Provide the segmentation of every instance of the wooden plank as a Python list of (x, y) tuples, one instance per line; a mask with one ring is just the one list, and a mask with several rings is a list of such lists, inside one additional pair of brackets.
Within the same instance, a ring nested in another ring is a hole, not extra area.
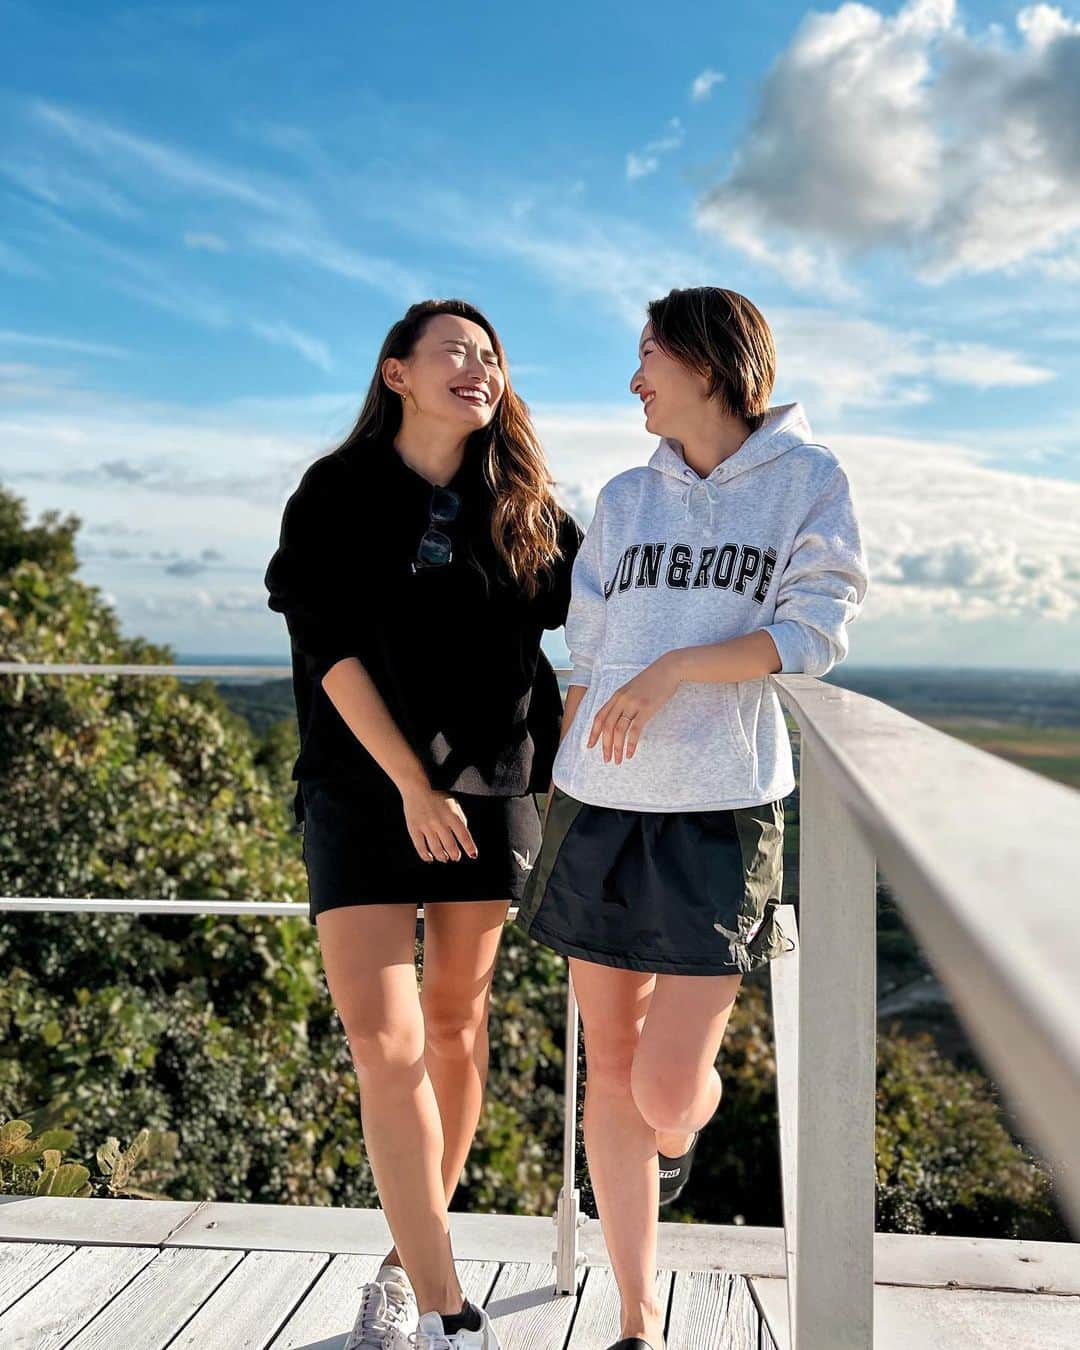
[(550, 1264), (507, 1263), (502, 1268), (486, 1306), (496, 1328), (504, 1350), (563, 1350), (576, 1308), (575, 1296), (556, 1294), (554, 1266)]
[(69, 1245), (43, 1243), (39, 1244), (9, 1243), (0, 1243), (0, 1313), (5, 1311), (53, 1269), (72, 1255), (77, 1248)]
[(745, 1277), (717, 1271), (700, 1272), (677, 1272), (674, 1279), (667, 1337), (667, 1350), (728, 1350), (759, 1350), (760, 1314), (749, 1291)]
[(374, 1278), (381, 1262), (381, 1256), (344, 1254), (336, 1256), (330, 1261), (272, 1341), (270, 1350), (291, 1350), (318, 1345), (320, 1350), (339, 1350), (344, 1344), (359, 1307), (359, 1292), (362, 1285)]
[(0, 1345), (6, 1350), (59, 1350), (155, 1257), (155, 1250), (143, 1247), (93, 1247), (81, 1248), (52, 1270), (0, 1317)]
[[(597, 1350), (597, 1347), (610, 1345), (620, 1337), (620, 1298), (613, 1271), (608, 1265), (587, 1268), (578, 1302), (578, 1307), (566, 1350)], [(673, 1274), (670, 1270), (659, 1270), (656, 1279), (656, 1297), (664, 1311), (665, 1321), (669, 1304)]]
[[(1080, 1297), (974, 1290), (923, 1289), (879, 1285), (875, 1287), (874, 1312), (874, 1350), (1003, 1350), (1075, 1350), (1080, 1344)], [(762, 1306), (779, 1347), (787, 1347), (787, 1306), (783, 1280), (751, 1279), (754, 1295)]]
[[(269, 1204), (243, 1204), (210, 1202), (172, 1234), (165, 1245), (355, 1254), (384, 1256), (393, 1243), (382, 1209), (349, 1209)], [(455, 1257), (466, 1260), (488, 1260), (497, 1252), (500, 1259), (547, 1263), (555, 1246), (555, 1229), (551, 1217), (454, 1213), (450, 1215), (451, 1236)]]
[[(784, 1254), (784, 1233), (782, 1228), (694, 1223), (660, 1222), (658, 1229), (658, 1264), (661, 1268), (676, 1270), (722, 1270), (733, 1273), (756, 1273), (782, 1277), (786, 1274)], [(599, 1221), (590, 1219), (582, 1226), (579, 1236), (580, 1249), (589, 1266), (608, 1264), (608, 1256)]]
[[(269, 1350), (307, 1350), (316, 1344), (319, 1350), (339, 1350), (344, 1344), (358, 1309), (360, 1288), (377, 1274), (382, 1257), (345, 1254), (332, 1259), (272, 1342)], [(483, 1305), (498, 1273), (498, 1262), (459, 1262), (455, 1264), (465, 1296), (478, 1305)]]
[(127, 1246), (160, 1245), (186, 1220), (195, 1215), (200, 1208), (199, 1203), (126, 1199), (43, 1197), (4, 1197), (0, 1205), (0, 1240), (68, 1242), (79, 1245), (114, 1244)]
[(328, 1260), (326, 1254), (268, 1251), (253, 1251), (245, 1256), (170, 1345), (170, 1350), (262, 1350), (269, 1345), (309, 1290)]
[(176, 1250), (161, 1250), (100, 1313), (67, 1344), (67, 1350), (114, 1350), (121, 1345), (126, 1350), (163, 1350), (243, 1257), (239, 1252)]
[(456, 1260), (455, 1265), (464, 1296), (476, 1306), (486, 1306), (499, 1274), (501, 1264), (497, 1261)]

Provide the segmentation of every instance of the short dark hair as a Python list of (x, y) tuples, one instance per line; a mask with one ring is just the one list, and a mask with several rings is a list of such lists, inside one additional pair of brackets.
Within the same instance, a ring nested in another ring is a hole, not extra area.
[(655, 341), (667, 354), (709, 378), (709, 396), (719, 398), (727, 412), (745, 419), (753, 431), (762, 424), (775, 380), (776, 354), (772, 332), (760, 311), (743, 294), (717, 287), (697, 287), (671, 290), (666, 297), (648, 303), (648, 313)]

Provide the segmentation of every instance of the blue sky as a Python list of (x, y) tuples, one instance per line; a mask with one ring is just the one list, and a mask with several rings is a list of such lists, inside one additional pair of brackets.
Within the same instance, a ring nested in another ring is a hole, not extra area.
[(1080, 27), (1076, 10), (918, 0), (886, 7), (773, 5), (743, 12), (702, 4), (360, 7), (353, 5), (128, 6), (0, 3), (0, 22), (16, 60), (1, 99), (0, 479), (30, 502), (81, 514), (83, 575), (113, 597), (128, 628), (190, 652), (285, 654), (281, 619), (266, 610), (261, 580), (285, 498), (307, 463), (334, 443), (355, 416), (385, 330), (415, 298), (461, 294), (486, 309), (502, 333), (518, 387), (532, 406), (563, 501), (586, 525), (600, 484), (653, 449), (627, 387), (646, 301), (675, 285), (720, 284), (748, 293), (773, 324), (780, 356), (775, 402), (798, 400), (850, 472), (871, 558), (872, 593), (852, 635), (852, 662), (1080, 668), (1080, 421), (1076, 407), (1080, 274)]

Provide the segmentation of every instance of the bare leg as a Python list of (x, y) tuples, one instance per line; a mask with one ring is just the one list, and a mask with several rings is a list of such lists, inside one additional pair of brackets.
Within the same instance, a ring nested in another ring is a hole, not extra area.
[(659, 1350), (662, 1343), (664, 1311), (656, 1299), (656, 1257), (659, 1187), (655, 1129), (642, 1117), (631, 1092), (632, 1069), (641, 1031), (646, 1020), (656, 976), (570, 959), (571, 974), (582, 1015), (587, 1065), (584, 1117), (584, 1136), (590, 1174), (604, 1237), (621, 1298), (621, 1337), (640, 1336)]
[(463, 1297), (453, 1262), (442, 1173), (443, 1133), (435, 1093), (425, 1065), (423, 1021), (414, 965), (415, 907), (406, 904), (348, 906), (319, 914), (317, 924), (329, 989), (344, 1026), (359, 1083), (363, 1137), (379, 1196), (398, 1250), (403, 1257), (421, 1312), (460, 1309)]
[[(436, 1096), (443, 1132), (442, 1179), (448, 1208), (458, 1183), (473, 1141), (481, 1112), (489, 1059), (488, 1016), (491, 982), (510, 900), (426, 904), (425, 913), (424, 971), (421, 1000), (426, 1035), (425, 1062)], [(386, 1257), (385, 1264), (401, 1264), (395, 1246)]]
[(676, 1157), (688, 1147), (692, 1133), (705, 1125), (715, 1113), (721, 1097), (721, 1083), (715, 1064), (742, 978), (739, 974), (723, 976), (657, 975), (655, 989), (634, 1061), (632, 1077), (633, 1098), (643, 1117), (655, 1128), (661, 1151)]

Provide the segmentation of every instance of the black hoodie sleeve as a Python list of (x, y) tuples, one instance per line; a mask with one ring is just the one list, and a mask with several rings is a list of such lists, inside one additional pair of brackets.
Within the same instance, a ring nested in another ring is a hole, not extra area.
[(543, 629), (558, 629), (565, 624), (571, 596), (571, 576), (574, 562), (583, 537), (583, 530), (569, 513), (560, 510), (558, 538), (561, 556), (553, 561), (551, 572), (547, 574), (546, 588), (539, 601)]
[(343, 544), (347, 536), (341, 510), (346, 497), (341, 465), (328, 456), (310, 466), (284, 508), (278, 548), (270, 561), (263, 581), (269, 593), (268, 608), (284, 615), (294, 649), (302, 656), (311, 679), (319, 682), (331, 667), (346, 656), (363, 656), (357, 649), (358, 624), (346, 621), (349, 609), (343, 602), (346, 561)]

